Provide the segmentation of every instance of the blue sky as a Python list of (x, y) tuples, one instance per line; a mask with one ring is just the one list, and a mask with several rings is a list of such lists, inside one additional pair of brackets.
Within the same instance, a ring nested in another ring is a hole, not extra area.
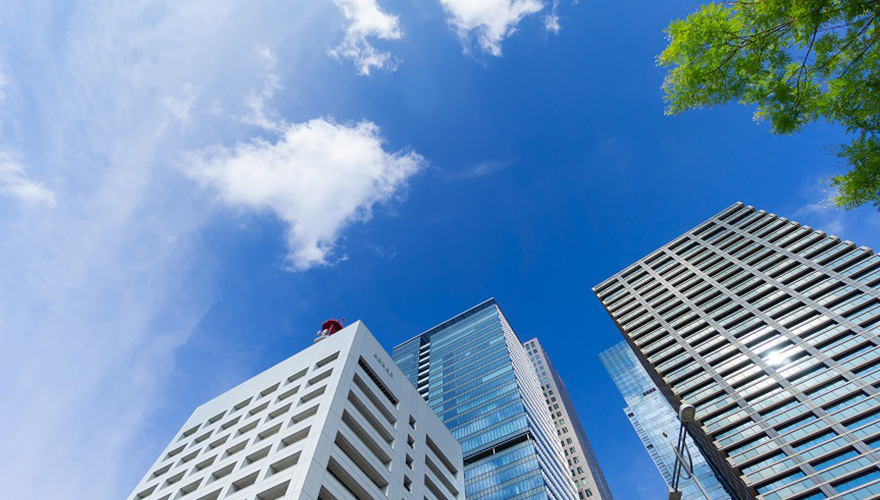
[(536, 0), (313, 0), (250, 2), (233, 0), (53, 2), (33, 0), (0, 7), (0, 322), (0, 425), (5, 431), (0, 451), (17, 459), (2, 468), (0, 479), (13, 497), (112, 500), (126, 496), (195, 406), (307, 346), (321, 322), (331, 316), (363, 320), (388, 348), (494, 295), (523, 341), (537, 335), (565, 378), (617, 500), (657, 499), (665, 487), (620, 410), (622, 403), (595, 355), (621, 339), (589, 288), (737, 200), (879, 249), (880, 214), (872, 208), (843, 213), (824, 207), (820, 180), (840, 171), (829, 149), (844, 139), (841, 130), (819, 123), (790, 138), (774, 136), (752, 120), (752, 110), (735, 105), (673, 117), (663, 116), (662, 72), (653, 61), (664, 45), (663, 27), (691, 7), (671, 2)]

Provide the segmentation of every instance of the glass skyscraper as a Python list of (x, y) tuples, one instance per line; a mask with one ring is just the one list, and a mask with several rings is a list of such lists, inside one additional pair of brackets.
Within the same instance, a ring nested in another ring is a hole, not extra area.
[(614, 500), (584, 429), (563, 381), (538, 339), (533, 339), (523, 343), (541, 385), (546, 405), (557, 431), (579, 499)]
[[(635, 355), (625, 342), (621, 342), (600, 353), (600, 359), (627, 404), (624, 411), (642, 442), (667, 484), (672, 484), (672, 472), (676, 459), (671, 443), (677, 438), (680, 425), (676, 412), (659, 392), (648, 374), (638, 361)], [(691, 439), (687, 437), (687, 445), (692, 457), (694, 474), (708, 494), (710, 500), (730, 500), (730, 496), (724, 489), (706, 460), (695, 446)], [(684, 500), (707, 500), (693, 479), (682, 477), (679, 485)]]
[(555, 428), (546, 410), (540, 385), (521, 343), (494, 300), (490, 299), (394, 348), (393, 360), (462, 445), (465, 465), (465, 495), (467, 500), (517, 500), (532, 499), (573, 500), (577, 498)]
[(692, 437), (735, 499), (794, 500), (880, 498), (880, 391), (880, 257), (866, 248), (738, 202), (593, 288), (662, 395), (676, 411), (683, 401), (696, 406), (698, 420), (687, 427)]

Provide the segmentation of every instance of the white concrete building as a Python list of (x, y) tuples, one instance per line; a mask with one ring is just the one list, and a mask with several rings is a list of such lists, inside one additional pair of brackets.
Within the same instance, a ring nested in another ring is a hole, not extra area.
[(540, 342), (535, 338), (523, 344), (541, 385), (546, 406), (556, 428), (558, 438), (567, 462), (569, 470), (580, 500), (585, 500), (592, 497), (592, 500), (614, 500), (572, 400), (563, 381)]
[(328, 500), (464, 500), (464, 479), (461, 447), (362, 323), (358, 321), (197, 408), (127, 500), (270, 500), (283, 499)]

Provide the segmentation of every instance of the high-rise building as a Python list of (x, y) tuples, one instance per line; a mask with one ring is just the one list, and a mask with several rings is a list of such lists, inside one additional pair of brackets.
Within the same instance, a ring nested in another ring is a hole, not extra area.
[(569, 469), (580, 499), (593, 498), (597, 500), (614, 500), (576, 411), (564, 383), (538, 339), (532, 339), (523, 344), (541, 385), (546, 405), (557, 431)]
[(540, 385), (524, 348), (494, 300), (490, 299), (394, 348), (392, 357), (406, 376), (462, 445), (465, 465), (465, 488), (467, 500), (519, 500), (532, 499), (573, 500), (577, 498), (555, 428), (546, 410)]
[(197, 408), (135, 489), (128, 500), (273, 500), (278, 499), (315, 500), (464, 500), (461, 446), (421, 398), (364, 325), (358, 321)]
[[(678, 436), (680, 425), (677, 414), (658, 390), (627, 344), (622, 341), (599, 354), (601, 361), (627, 404), (623, 410), (667, 484), (672, 486), (672, 473), (676, 459), (672, 443)], [(679, 486), (684, 500), (730, 500), (730, 496), (724, 489), (700, 451), (696, 449), (691, 439), (686, 437), (687, 447), (691, 455), (694, 475), (699, 484), (686, 474), (680, 480)], [(700, 486), (704, 489), (709, 498), (702, 492)]]
[(880, 258), (865, 248), (738, 202), (593, 288), (595, 292), (663, 396), (677, 410), (683, 401), (696, 407), (698, 421), (687, 424), (690, 435), (735, 499), (791, 500), (880, 498), (880, 404), (876, 385), (880, 382)]

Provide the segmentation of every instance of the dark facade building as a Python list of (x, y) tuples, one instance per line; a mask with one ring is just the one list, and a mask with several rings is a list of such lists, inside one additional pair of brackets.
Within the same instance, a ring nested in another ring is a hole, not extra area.
[(688, 424), (688, 431), (730, 493), (737, 499), (790, 500), (839, 499), (854, 500), (880, 497), (880, 391), (880, 259), (871, 250), (738, 202), (595, 287), (594, 291), (663, 396), (676, 411), (684, 401), (697, 407), (697, 422)]

